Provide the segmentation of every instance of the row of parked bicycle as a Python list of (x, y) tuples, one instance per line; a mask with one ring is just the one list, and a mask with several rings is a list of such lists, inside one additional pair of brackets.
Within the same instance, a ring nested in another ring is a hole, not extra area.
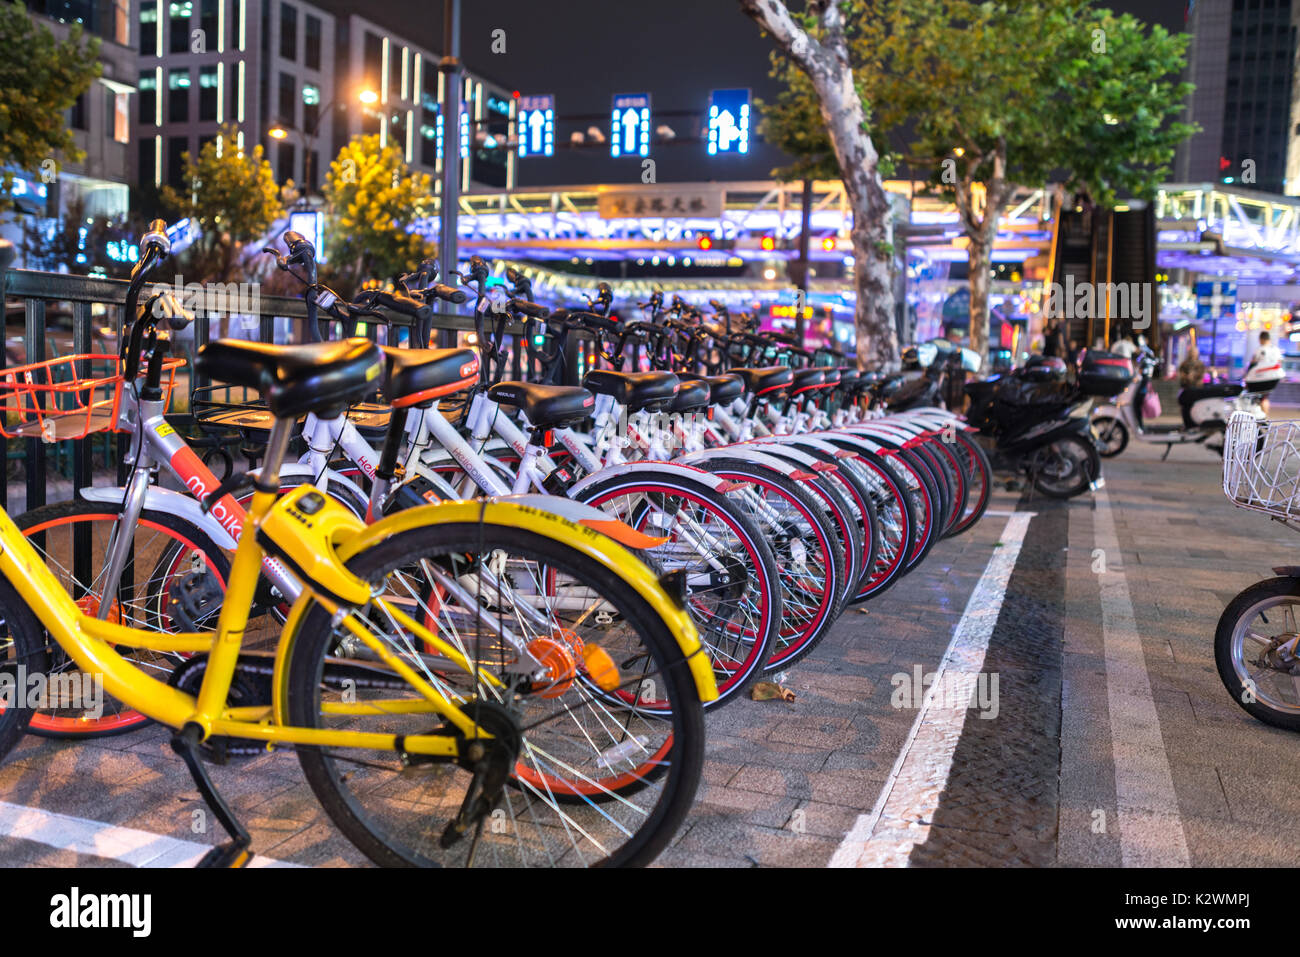
[[(146, 294), (146, 275), (169, 251), (162, 222), (145, 235), (128, 290), (120, 356), (73, 356), (6, 372), (0, 391), (5, 435), (71, 438), (110, 429), (131, 437), (124, 484), (83, 489), (80, 498), (0, 520), (0, 672), (102, 677), (106, 699), (77, 697), (85, 682), (68, 681), (58, 701), (0, 701), (0, 756), (26, 731), (69, 738), (124, 733), (156, 720), (177, 729), (172, 742), (231, 838), (206, 863), (244, 865), (250, 837), (210, 782), (203, 759), (223, 762), (282, 748), (295, 749), (312, 788), (340, 830), (377, 864), (647, 864), (668, 843), (690, 809), (703, 764), (704, 711), (735, 701), (766, 673), (785, 669), (815, 648), (845, 608), (877, 596), (919, 565), (939, 540), (971, 529), (989, 504), (991, 462), (966, 421), (934, 407), (886, 414), (882, 404), (912, 377), (862, 373), (721, 310), (709, 319), (681, 300), (652, 295), (642, 320), (617, 319), (607, 285), (582, 309), (546, 309), (533, 302), (528, 278), (509, 269), (502, 282), (480, 258), (445, 278), (431, 261), (387, 290), (367, 290), (348, 303), (317, 281), (313, 246), (291, 231), (277, 265), (303, 281), (311, 343), (292, 347), (225, 339), (202, 347), (192, 372), (218, 384), (195, 390), (190, 416), (167, 414), (178, 365), (168, 340), (193, 319), (164, 287)], [(475, 301), (475, 337), (471, 348), (428, 348), (435, 303)], [(534, 380), (506, 379), (514, 337), (521, 340)], [(579, 351), (593, 358), (580, 386), (558, 384)], [(1050, 492), (1063, 479), (1037, 458), (1028, 470)], [(351, 336), (363, 322), (388, 344)], [(240, 469), (231, 442), (250, 460)]]

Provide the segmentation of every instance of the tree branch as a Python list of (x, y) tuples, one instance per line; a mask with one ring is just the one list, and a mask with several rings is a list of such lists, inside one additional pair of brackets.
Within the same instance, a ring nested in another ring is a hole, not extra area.
[(740, 0), (741, 9), (764, 30), (772, 35), (780, 48), (806, 69), (821, 52), (821, 45), (795, 22), (788, 9), (781, 0)]

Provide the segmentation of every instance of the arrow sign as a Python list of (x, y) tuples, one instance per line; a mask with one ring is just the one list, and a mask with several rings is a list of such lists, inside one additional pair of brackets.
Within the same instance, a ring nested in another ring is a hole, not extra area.
[(551, 94), (542, 95), (520, 96), (518, 103), (518, 153), (519, 157), (534, 156), (552, 156), (554, 151), (554, 98)]
[(546, 122), (544, 115), (540, 112), (534, 111), (529, 116), (528, 121), (531, 151), (537, 153), (542, 151), (543, 132)]
[(621, 121), (624, 131), (623, 148), (625, 152), (635, 152), (637, 148), (639, 120), (640, 118), (637, 110), (630, 108), (624, 111)]
[(743, 154), (748, 153), (750, 116), (750, 89), (735, 89), (715, 90), (711, 92), (708, 122), (707, 151), (711, 156), (721, 153)]
[(649, 94), (622, 94), (613, 97), (610, 133), (610, 156), (615, 157), (627, 155), (647, 156), (649, 151), (649, 139), (651, 99)]

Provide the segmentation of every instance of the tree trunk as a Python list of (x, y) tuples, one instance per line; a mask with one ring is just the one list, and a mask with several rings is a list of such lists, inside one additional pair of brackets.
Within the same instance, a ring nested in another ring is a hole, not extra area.
[(980, 354), (986, 369), (989, 343), (989, 307), (991, 244), (981, 236), (971, 239), (969, 249), (969, 325), (970, 348)]
[(740, 0), (740, 5), (807, 74), (817, 93), (821, 114), (834, 149), (853, 216), (851, 236), (855, 259), (855, 321), (858, 365), (863, 368), (895, 365), (898, 359), (898, 342), (893, 297), (891, 208), (878, 171), (878, 153), (866, 131), (866, 115), (856, 87), (848, 55), (841, 11), (837, 2), (810, 3), (809, 9), (818, 12), (825, 35), (820, 43), (794, 21), (782, 0)]

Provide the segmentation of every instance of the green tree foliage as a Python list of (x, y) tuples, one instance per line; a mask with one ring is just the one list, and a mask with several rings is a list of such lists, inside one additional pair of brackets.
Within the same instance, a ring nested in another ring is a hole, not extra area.
[[(971, 3), (967, 0), (839, 0), (845, 14), (855, 78), (872, 111), (871, 123), (878, 139), (907, 140), (897, 152), (938, 193), (956, 203), (971, 252), (971, 338), (973, 347), (986, 352), (989, 260), (1000, 210), (1016, 185), (1037, 187), (1057, 177), (1100, 204), (1112, 204), (1119, 195), (1147, 199), (1167, 174), (1177, 144), (1196, 129), (1176, 120), (1189, 86), (1181, 82), (1187, 38), (1079, 0), (1044, 0)], [(787, 80), (787, 89), (765, 112), (763, 123), (768, 137), (812, 169), (823, 169), (828, 140), (805, 82), (787, 62), (775, 58), (774, 70)]]
[(355, 290), (365, 279), (384, 279), (415, 268), (420, 261), (435, 254), (434, 245), (410, 228), (416, 220), (432, 215), (434, 204), (431, 181), (427, 174), (413, 172), (406, 166), (400, 149), (392, 143), (381, 149), (377, 135), (355, 138), (343, 147), (327, 171), (323, 190), (330, 214), (327, 231), (327, 250), (332, 276), (336, 277), (342, 293)]
[(234, 128), (228, 128), (203, 146), (197, 159), (185, 152), (182, 189), (164, 187), (163, 201), (181, 217), (188, 217), (197, 222), (202, 235), (184, 256), (185, 265), (197, 281), (230, 279), (242, 246), (250, 241), (264, 237), (275, 221), (285, 215), (279, 189), (260, 145), (249, 151), (239, 149)]
[(85, 38), (79, 25), (72, 26), (66, 39), (58, 41), (53, 32), (30, 16), (23, 4), (0, 0), (0, 171), (0, 213), (11, 208), (12, 169), (55, 176), (60, 158), (75, 161), (81, 158), (72, 133), (65, 124), (65, 114), (102, 71), (98, 59), (99, 39)]

